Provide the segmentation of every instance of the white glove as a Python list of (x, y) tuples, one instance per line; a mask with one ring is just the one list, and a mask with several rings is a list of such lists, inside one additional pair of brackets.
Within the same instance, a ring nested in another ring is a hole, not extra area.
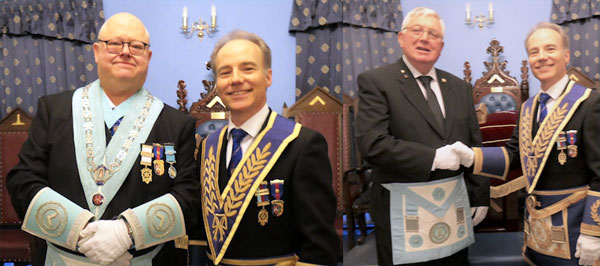
[(474, 160), (474, 153), (472, 149), (466, 146), (466, 145), (459, 141), (458, 141), (453, 144), (452, 145), (453, 150), (460, 155), (460, 163), (466, 167), (470, 167), (473, 164)]
[(435, 155), (432, 167), (432, 171), (436, 169), (458, 170), (460, 166), (460, 156), (454, 151), (450, 145), (447, 145), (437, 149)]
[(475, 226), (482, 222), (486, 216), (489, 209), (489, 207), (485, 206), (480, 206), (478, 207), (471, 207), (472, 225)]
[(593, 265), (595, 261), (600, 258), (600, 237), (590, 236), (591, 235), (580, 234), (577, 241), (576, 248), (575, 257), (579, 259), (579, 265)]
[(80, 234), (82, 239), (77, 243), (79, 247), (78, 251), (93, 261), (103, 265), (107, 265), (114, 262), (115, 260), (124, 255), (132, 245), (132, 242), (129, 236), (127, 226), (121, 218), (116, 220), (100, 220), (88, 224)]
[(124, 254), (119, 257), (112, 263), (108, 266), (127, 266), (131, 265), (131, 261), (133, 257), (132, 253), (126, 252)]

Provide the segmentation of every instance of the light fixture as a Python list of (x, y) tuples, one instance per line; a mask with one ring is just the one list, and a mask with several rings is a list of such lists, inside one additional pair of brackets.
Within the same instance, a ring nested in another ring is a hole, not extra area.
[(470, 3), (466, 3), (466, 16), (465, 23), (469, 28), (473, 28), (476, 23), (481, 31), (485, 25), (489, 28), (495, 23), (494, 16), (493, 6), (491, 2), (489, 2), (488, 7), (488, 16), (487, 18), (484, 14), (476, 15), (473, 19), (471, 16), (471, 12)]
[(182, 32), (186, 38), (190, 38), (194, 32), (197, 32), (197, 35), (201, 42), (205, 35), (212, 37), (217, 30), (216, 17), (216, 8), (213, 4), (211, 7), (210, 21), (210, 25), (205, 21), (201, 18), (197, 21), (193, 22), (192, 26), (188, 26), (188, 10), (187, 6), (183, 6), (183, 15), (182, 13), (183, 24), (181, 28)]

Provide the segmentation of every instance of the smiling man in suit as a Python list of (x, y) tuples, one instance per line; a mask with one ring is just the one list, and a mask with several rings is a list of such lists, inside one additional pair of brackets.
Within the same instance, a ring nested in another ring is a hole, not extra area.
[[(204, 223), (192, 237), (207, 238), (208, 256), (215, 265), (334, 265), (339, 257), (340, 245), (333, 226), (336, 202), (332, 186), (331, 169), (327, 154), (327, 142), (321, 134), (281, 116), (267, 106), (267, 89), (272, 82), (271, 50), (262, 38), (246, 31), (236, 30), (225, 35), (216, 45), (211, 56), (215, 74), (218, 94), (230, 111), (230, 117), (228, 125), (209, 135), (203, 141), (199, 161), (202, 190), (202, 219)], [(205, 263), (197, 260), (202, 250), (196, 246), (191, 248), (191, 265)]]
[(359, 111), (356, 126), (356, 136), (359, 148), (366, 161), (372, 166), (375, 180), (371, 194), (371, 211), (375, 225), (378, 265), (390, 265), (412, 263), (439, 264), (467, 264), (467, 247), (474, 242), (472, 226), (480, 222), (486, 215), (489, 203), (489, 180), (472, 176), (470, 170), (461, 166), (460, 157), (452, 148), (451, 144), (459, 141), (470, 146), (481, 144), (481, 137), (475, 113), (470, 86), (450, 73), (434, 68), (444, 45), (444, 23), (436, 12), (427, 8), (419, 7), (407, 13), (397, 38), (404, 55), (395, 63), (365, 72), (358, 76)]

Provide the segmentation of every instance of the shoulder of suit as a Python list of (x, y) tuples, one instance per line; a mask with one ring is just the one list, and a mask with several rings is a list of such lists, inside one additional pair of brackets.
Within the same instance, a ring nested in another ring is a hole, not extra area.
[(369, 76), (373, 75), (377, 76), (381, 75), (400, 74), (398, 73), (398, 69), (397, 62), (394, 63), (390, 64), (389, 64), (379, 67), (378, 67), (362, 72), (359, 76), (363, 75), (364, 76)]
[(453, 74), (443, 70), (436, 68), (437, 73), (438, 75), (438, 79), (440, 80), (444, 79), (448, 81), (446, 82), (454, 83), (458, 82), (459, 83), (466, 83), (465, 81), (458, 77)]
[(181, 121), (192, 120), (194, 119), (192, 117), (165, 103), (163, 109), (161, 113), (161, 115), (165, 115), (171, 119), (176, 119)]

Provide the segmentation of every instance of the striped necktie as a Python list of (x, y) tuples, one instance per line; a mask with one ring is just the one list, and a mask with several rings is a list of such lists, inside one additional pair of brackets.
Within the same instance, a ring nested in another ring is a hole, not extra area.
[(231, 157), (228, 169), (231, 175), (241, 160), (242, 158), (243, 152), (241, 148), (241, 142), (243, 138), (248, 134), (242, 129), (234, 128), (236, 129), (232, 129), (231, 134), (233, 140), (232, 151)]

